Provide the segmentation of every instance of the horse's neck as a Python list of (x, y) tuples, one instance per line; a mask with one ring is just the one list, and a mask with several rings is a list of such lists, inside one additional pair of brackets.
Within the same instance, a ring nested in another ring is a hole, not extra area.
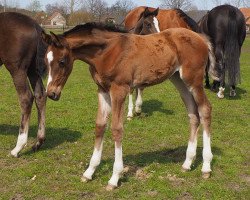
[(77, 38), (77, 40), (71, 40), (71, 45), (70, 45), (72, 50), (74, 59), (82, 60), (83, 61), (93, 66), (95, 65), (96, 60), (100, 59), (102, 56), (103, 52), (109, 48), (114, 42), (113, 38), (118, 37), (119, 33), (110, 32), (97, 30), (98, 31), (91, 31), (94, 33), (90, 36)]

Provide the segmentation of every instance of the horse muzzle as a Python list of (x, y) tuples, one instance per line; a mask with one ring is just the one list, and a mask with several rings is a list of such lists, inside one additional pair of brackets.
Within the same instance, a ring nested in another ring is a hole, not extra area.
[(60, 99), (61, 93), (62, 92), (53, 91), (55, 90), (49, 90), (51, 91), (47, 91), (47, 96), (51, 99), (55, 101), (58, 101)]

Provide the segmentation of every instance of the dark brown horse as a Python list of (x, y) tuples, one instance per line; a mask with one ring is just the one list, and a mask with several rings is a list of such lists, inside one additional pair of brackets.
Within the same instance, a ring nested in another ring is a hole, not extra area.
[[(148, 7), (140, 6), (130, 11), (125, 18), (124, 23), (126, 29), (133, 33), (141, 35), (145, 35), (154, 33), (159, 32), (165, 30), (169, 28), (181, 28), (179, 27), (186, 28), (192, 30), (196, 32), (199, 29), (195, 21), (185, 14), (182, 10), (178, 9), (171, 9), (167, 10), (163, 9)], [(141, 112), (142, 100), (142, 96), (143, 88), (137, 88), (136, 91), (135, 114), (140, 114)], [(127, 119), (130, 120), (133, 116), (133, 102), (132, 95), (133, 91), (130, 92), (129, 99)]]
[(229, 96), (233, 97), (236, 96), (236, 86), (240, 81), (240, 64), (239, 60), (242, 46), (246, 36), (246, 24), (245, 19), (243, 15), (239, 9), (230, 5), (222, 5), (214, 8), (210, 11), (200, 20), (199, 25), (200, 31), (205, 34), (209, 36), (214, 47), (215, 54), (216, 60), (216, 67), (220, 73), (220, 81), (214, 81), (212, 88), (212, 90), (217, 91), (219, 85), (219, 90), (217, 94), (218, 98), (224, 98), (225, 83), (226, 83), (230, 86), (230, 91)]
[[(49, 45), (47, 52), (46, 61), (49, 68), (49, 81), (47, 87), (47, 93), (48, 97), (54, 100), (58, 100), (62, 90), (72, 70), (74, 61), (78, 59), (83, 61), (89, 64), (91, 74), (98, 87), (98, 111), (96, 121), (95, 136), (95, 145), (93, 154), (88, 169), (84, 172), (82, 180), (85, 181), (91, 180), (96, 168), (100, 163), (101, 159), (103, 143), (103, 138), (109, 116), (112, 112), (111, 123), (111, 127), (113, 138), (115, 142), (115, 159), (112, 176), (106, 189), (110, 190), (116, 187), (123, 169), (122, 148), (123, 126), (124, 105), (126, 97), (131, 89), (141, 87), (149, 86), (160, 83), (169, 78), (180, 88), (181, 96), (187, 104), (189, 118), (191, 127), (189, 145), (187, 150), (186, 159), (182, 167), (185, 170), (190, 170), (191, 164), (196, 154), (198, 127), (201, 121), (203, 128), (203, 142), (204, 146), (203, 153), (203, 161), (202, 171), (205, 178), (209, 177), (211, 170), (210, 163), (212, 159), (212, 155), (210, 143), (211, 106), (204, 91), (203, 84), (203, 79), (205, 68), (209, 55), (209, 43), (205, 38), (198, 34), (185, 28), (171, 29), (166, 30), (160, 33), (143, 36), (121, 32), (119, 30), (93, 23), (77, 26), (71, 30), (61, 35), (56, 35), (52, 33), (49, 35), (44, 33), (44, 39)], [(174, 73), (179, 70), (179, 77)]]
[[(33, 150), (37, 150), (44, 142), (45, 138), (45, 114), (46, 94), (40, 74), (42, 73), (45, 68), (44, 58), (46, 49), (46, 45), (42, 42), (41, 37), (42, 28), (32, 19), (24, 15), (17, 13), (8, 12), (4, 13), (0, 13), (0, 65), (4, 64), (11, 75), (17, 92), (21, 109), (21, 121), (17, 143), (15, 148), (10, 152), (13, 156), (17, 157), (19, 153), (26, 144), (28, 136), (29, 123), (32, 105), (35, 98), (35, 101), (38, 113), (38, 127), (37, 140), (33, 147)], [(33, 94), (31, 90), (30, 85), (32, 86)]]

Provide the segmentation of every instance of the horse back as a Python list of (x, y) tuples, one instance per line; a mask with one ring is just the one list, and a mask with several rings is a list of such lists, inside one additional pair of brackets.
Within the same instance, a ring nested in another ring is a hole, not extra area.
[[(18, 67), (23, 63), (29, 67), (32, 65), (35, 69), (37, 62), (45, 69), (45, 64), (43, 60), (45, 54), (46, 46), (42, 44), (41, 35), (42, 29), (34, 20), (27, 16), (19, 13), (11, 12), (7, 12), (3, 13), (0, 13), (0, 58), (10, 72), (14, 70)], [(12, 64), (16, 62), (18, 64)]]

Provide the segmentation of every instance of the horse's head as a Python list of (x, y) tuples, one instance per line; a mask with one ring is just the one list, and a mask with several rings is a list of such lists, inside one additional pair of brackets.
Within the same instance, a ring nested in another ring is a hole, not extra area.
[(48, 68), (49, 74), (46, 91), (47, 92), (47, 96), (53, 100), (59, 100), (61, 92), (72, 70), (73, 66), (73, 60), (71, 51), (67, 42), (62, 36), (51, 33), (50, 35), (43, 32), (42, 35), (43, 41), (49, 45), (46, 53), (45, 60), (46, 63)]
[(144, 11), (141, 15), (140, 18), (137, 23), (135, 27), (134, 33), (137, 34), (141, 35), (145, 35), (155, 33), (160, 32), (158, 19), (155, 17), (158, 15), (159, 9), (160, 8), (158, 8), (151, 12), (149, 10), (147, 6)]

